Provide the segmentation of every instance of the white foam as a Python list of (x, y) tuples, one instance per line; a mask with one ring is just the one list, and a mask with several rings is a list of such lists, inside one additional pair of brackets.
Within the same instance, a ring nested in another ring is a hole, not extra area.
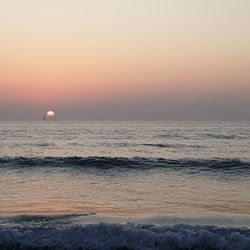
[(139, 225), (131, 224), (112, 224), (100, 223), (81, 226), (73, 226), (66, 228), (44, 227), (8, 228), (0, 227), (0, 248), (7, 247), (12, 247), (12, 249), (44, 248), (51, 249), (65, 249), (70, 250), (82, 248), (103, 250), (114, 249), (136, 249), (140, 250), (159, 249), (159, 250), (168, 249), (172, 250), (177, 249), (210, 249), (233, 250), (250, 250), (250, 229), (224, 228), (220, 228), (212, 226), (205, 227), (184, 225), (166, 226)]

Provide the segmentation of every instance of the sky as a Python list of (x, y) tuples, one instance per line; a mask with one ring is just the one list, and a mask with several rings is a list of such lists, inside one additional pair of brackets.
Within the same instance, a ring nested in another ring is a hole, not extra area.
[(41, 119), (44, 113), (50, 109), (56, 112), (56, 119), (64, 120), (90, 120), (94, 119), (113, 120), (250, 120), (250, 0), (104, 0), (9, 0), (0, 2), (0, 120)]

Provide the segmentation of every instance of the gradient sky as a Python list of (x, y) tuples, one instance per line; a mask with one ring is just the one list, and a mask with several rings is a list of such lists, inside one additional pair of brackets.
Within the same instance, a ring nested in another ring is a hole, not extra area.
[(209, 120), (250, 120), (250, 0), (244, 0), (40, 0), (7, 0), (0, 2), (0, 120), (13, 119), (41, 119), (43, 113), (49, 109), (55, 110), (58, 119), (106, 119)]

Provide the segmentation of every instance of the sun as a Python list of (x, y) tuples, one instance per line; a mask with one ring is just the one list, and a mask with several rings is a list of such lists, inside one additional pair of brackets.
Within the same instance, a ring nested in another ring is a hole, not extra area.
[(47, 117), (51, 118), (55, 116), (55, 112), (53, 111), (48, 111), (47, 113)]

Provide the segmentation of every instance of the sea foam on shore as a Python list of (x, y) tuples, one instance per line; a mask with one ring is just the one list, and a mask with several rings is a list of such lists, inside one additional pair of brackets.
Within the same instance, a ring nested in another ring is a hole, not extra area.
[(48, 250), (51, 249), (56, 250), (93, 249), (100, 250), (117, 249), (164, 250), (168, 249), (175, 250), (201, 249), (240, 250), (250, 250), (250, 229), (244, 228), (227, 228), (211, 226), (193, 226), (189, 225), (159, 226), (144, 224), (138, 225), (129, 223), (125, 224), (113, 224), (102, 223), (98, 224), (80, 225), (61, 227), (46, 226), (24, 227), (8, 227), (0, 226), (0, 249), (17, 249), (21, 250), (26, 249), (44, 249)]

